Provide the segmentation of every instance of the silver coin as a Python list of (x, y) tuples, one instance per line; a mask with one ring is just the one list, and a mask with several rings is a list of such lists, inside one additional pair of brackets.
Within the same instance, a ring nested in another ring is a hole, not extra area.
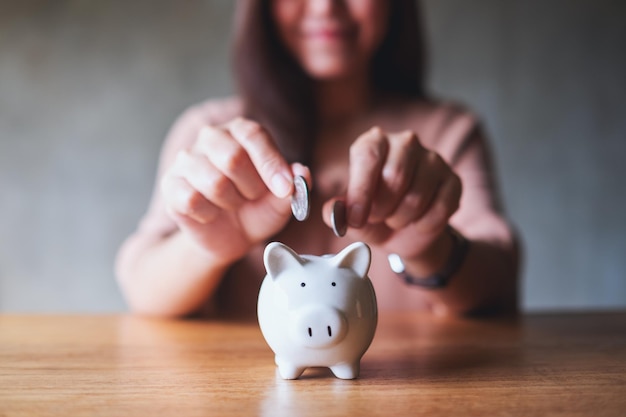
[(309, 215), (310, 211), (310, 195), (308, 187), (304, 177), (300, 176), (296, 176), (294, 179), (294, 192), (292, 196), (291, 202), (291, 206), (292, 212), (297, 221), (303, 221), (307, 219)]
[(346, 233), (347, 229), (347, 223), (346, 206), (344, 202), (340, 200), (336, 200), (333, 206), (331, 216), (331, 222), (333, 231), (335, 235), (339, 237), (343, 237)]

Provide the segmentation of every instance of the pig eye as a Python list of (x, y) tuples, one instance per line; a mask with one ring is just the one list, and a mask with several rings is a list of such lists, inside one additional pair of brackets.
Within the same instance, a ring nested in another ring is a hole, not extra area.
[(337, 283), (333, 282), (331, 284), (333, 287), (337, 285), (335, 284)]
[(301, 287), (305, 287), (307, 285), (303, 282), (299, 285), (301, 285)]

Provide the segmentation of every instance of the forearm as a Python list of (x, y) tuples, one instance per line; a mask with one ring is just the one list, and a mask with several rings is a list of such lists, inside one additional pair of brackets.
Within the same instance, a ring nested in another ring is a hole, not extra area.
[[(460, 267), (451, 277), (447, 286), (439, 289), (424, 289), (435, 313), (442, 314), (462, 315), (484, 311), (515, 311), (517, 307), (517, 295), (519, 260), (519, 250), (515, 237), (511, 234), (506, 238), (500, 238), (476, 237), (469, 239), (469, 249)], [(439, 271), (445, 263), (451, 252), (451, 239), (444, 235), (440, 242), (434, 246), (429, 256), (429, 262), (407, 262), (407, 273), (423, 276)]]
[(180, 317), (194, 312), (212, 296), (228, 267), (204, 252), (180, 232), (176, 232), (162, 239), (150, 241), (139, 235), (132, 236), (125, 242), (118, 255), (116, 266), (117, 278), (123, 293), (132, 312), (145, 315), (165, 317)]
[(434, 311), (459, 315), (485, 311), (504, 312), (517, 311), (518, 260), (516, 250), (480, 240), (474, 240), (470, 242), (470, 247), (465, 260), (458, 272), (453, 276), (448, 286), (439, 292), (434, 291), (432, 295)]

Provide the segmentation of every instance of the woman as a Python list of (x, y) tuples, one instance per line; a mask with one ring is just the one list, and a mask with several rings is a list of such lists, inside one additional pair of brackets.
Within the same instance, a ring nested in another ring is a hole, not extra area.
[[(429, 309), (438, 314), (463, 314), (484, 309), (515, 307), (518, 252), (514, 236), (500, 210), (485, 139), (474, 117), (460, 107), (430, 100), (424, 90), (424, 59), (416, 1), (342, 0), (253, 0), (239, 2), (236, 23), (235, 67), (240, 93), (238, 98), (210, 101), (191, 108), (175, 123), (163, 148), (157, 184), (149, 210), (138, 229), (125, 243), (118, 254), (117, 271), (119, 282), (133, 312), (162, 316), (182, 316), (200, 312), (212, 315), (254, 317), (258, 288), (263, 277), (262, 250), (269, 240), (279, 240), (300, 253), (336, 253), (355, 239), (367, 242), (373, 250), (370, 273), (381, 309)], [(303, 175), (312, 190), (312, 214), (306, 222), (293, 221), (289, 204), (295, 175)], [(338, 199), (345, 202), (349, 229), (345, 238), (335, 237), (330, 228), (331, 205)], [(396, 253), (405, 265), (402, 277), (391, 270), (386, 257)], [(422, 285), (434, 274), (438, 289)]]

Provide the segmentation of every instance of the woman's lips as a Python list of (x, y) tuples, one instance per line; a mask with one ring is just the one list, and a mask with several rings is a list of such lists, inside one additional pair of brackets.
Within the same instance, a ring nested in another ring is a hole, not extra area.
[(346, 31), (338, 29), (319, 29), (315, 30), (304, 31), (304, 36), (311, 39), (334, 39), (344, 37), (346, 33)]
[(345, 27), (329, 27), (325, 28), (318, 28), (306, 29), (302, 31), (302, 35), (306, 41), (319, 44), (334, 44), (347, 42), (352, 38), (353, 31)]

